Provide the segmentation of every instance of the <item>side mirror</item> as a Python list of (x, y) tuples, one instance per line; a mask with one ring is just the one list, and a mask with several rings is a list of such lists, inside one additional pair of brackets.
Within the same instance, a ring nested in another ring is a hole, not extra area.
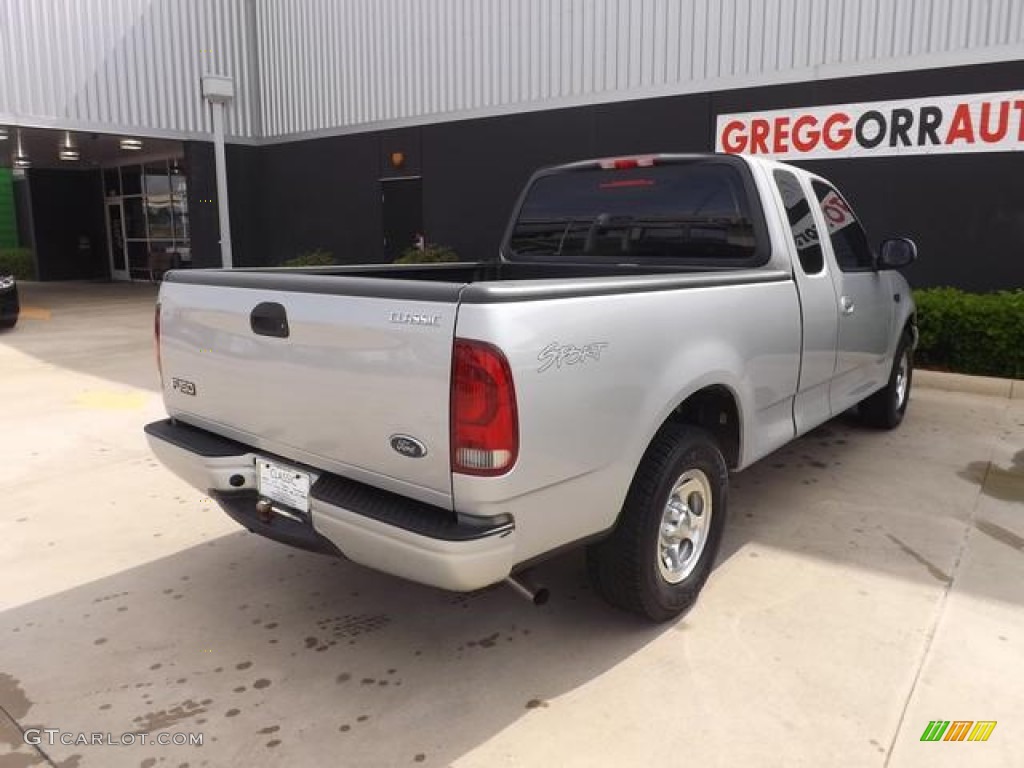
[(877, 259), (877, 269), (897, 269), (910, 265), (917, 257), (917, 247), (914, 241), (908, 238), (902, 237), (887, 239), (882, 242), (880, 253)]

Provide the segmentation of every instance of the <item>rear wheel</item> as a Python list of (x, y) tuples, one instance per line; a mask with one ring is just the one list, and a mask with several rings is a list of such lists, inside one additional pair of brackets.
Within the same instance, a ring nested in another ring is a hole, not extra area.
[(870, 426), (882, 429), (894, 429), (902, 422), (909, 402), (913, 370), (913, 352), (910, 338), (905, 333), (898, 346), (888, 383), (885, 387), (863, 401), (860, 405), (859, 409), (862, 420)]
[(657, 622), (673, 619), (693, 606), (712, 569), (725, 524), (728, 483), (727, 465), (714, 439), (702, 429), (682, 425), (669, 425), (662, 429), (645, 454), (630, 489), (616, 528), (610, 536), (587, 549), (588, 572), (596, 589), (608, 602)]

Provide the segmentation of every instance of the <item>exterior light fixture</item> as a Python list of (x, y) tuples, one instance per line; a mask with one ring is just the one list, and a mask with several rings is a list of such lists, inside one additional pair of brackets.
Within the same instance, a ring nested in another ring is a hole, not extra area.
[(405, 156), (403, 152), (397, 151), (391, 153), (390, 158), (391, 163), (394, 168), (400, 168), (404, 165), (405, 161)]
[(70, 132), (66, 130), (63, 142), (59, 147), (59, 158), (63, 161), (78, 161), (80, 158), (80, 152), (75, 146)]
[(120, 149), (128, 151), (138, 151), (142, 149), (143, 144), (142, 140), (133, 138), (125, 138), (120, 140)]

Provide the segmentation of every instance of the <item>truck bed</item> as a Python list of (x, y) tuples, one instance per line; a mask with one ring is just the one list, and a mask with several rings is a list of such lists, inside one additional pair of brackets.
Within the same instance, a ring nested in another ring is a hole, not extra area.
[[(544, 320), (530, 311), (546, 338), (530, 357), (555, 340), (575, 338), (571, 322), (551, 323), (551, 312), (560, 315), (560, 300), (602, 296), (625, 298), (631, 294), (790, 281), (790, 274), (767, 267), (713, 272), (675, 269), (671, 272), (639, 273), (631, 267), (558, 264), (460, 264), (360, 266), (319, 269), (183, 270), (168, 272), (160, 295), (161, 337), (165, 401), (170, 417), (265, 451), (435, 505), (452, 508), (448, 410), (453, 343), (457, 325), (474, 317), (469, 308), (521, 303), (524, 312), (532, 302), (545, 301)], [(413, 462), (394, 451), (388, 440), (410, 434), (429, 447), (424, 456)], [(488, 339), (493, 330), (466, 325), (470, 338)], [(259, 316), (268, 311), (280, 319)]]

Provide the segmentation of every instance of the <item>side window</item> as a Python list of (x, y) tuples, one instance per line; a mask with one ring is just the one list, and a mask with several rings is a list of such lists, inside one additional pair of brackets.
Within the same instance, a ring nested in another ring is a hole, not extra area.
[(838, 265), (844, 271), (868, 270), (874, 267), (874, 259), (865, 232), (849, 205), (836, 190), (825, 184), (815, 181), (812, 185), (828, 227), (831, 241)]
[(774, 177), (782, 198), (796, 248), (801, 268), (806, 275), (820, 274), (824, 269), (824, 261), (818, 231), (813, 218), (810, 205), (796, 176), (788, 171), (775, 170)]

